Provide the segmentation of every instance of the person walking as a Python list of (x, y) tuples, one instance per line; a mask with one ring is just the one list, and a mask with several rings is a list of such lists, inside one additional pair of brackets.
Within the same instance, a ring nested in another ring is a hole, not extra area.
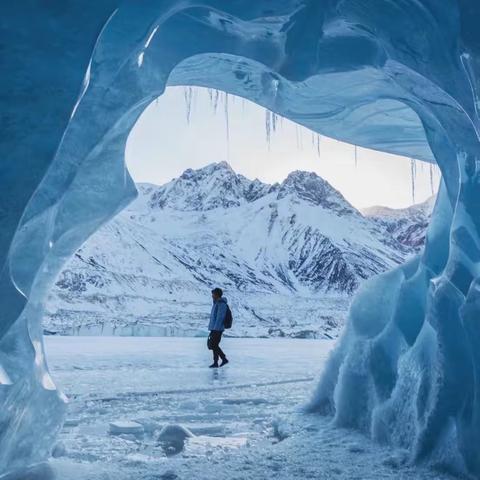
[[(213, 303), (210, 315), (210, 320), (208, 328), (210, 332), (208, 339), (208, 347), (213, 353), (213, 363), (208, 368), (215, 368), (222, 367), (229, 362), (225, 354), (219, 346), (225, 326), (225, 320), (229, 309), (227, 299), (223, 296), (223, 292), (221, 288), (215, 288), (211, 291)], [(220, 366), (218, 362), (220, 357), (221, 361)]]

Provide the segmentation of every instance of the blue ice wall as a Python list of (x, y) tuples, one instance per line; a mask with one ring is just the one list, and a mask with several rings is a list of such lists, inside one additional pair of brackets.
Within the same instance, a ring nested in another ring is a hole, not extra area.
[(479, 443), (479, 315), (479, 147), (478, 82), (480, 67), (480, 36), (477, 32), (480, 8), (477, 0), (211, 0), (167, 0), (74, 2), (26, 0), (22, 2), (4, 2), (0, 8), (0, 64), (2, 68), (0, 106), (0, 220), (0, 475), (47, 459), (62, 420), (66, 401), (50, 378), (43, 353), (41, 323), (44, 298), (65, 260), (98, 228), (134, 197), (135, 189), (123, 162), (127, 136), (143, 109), (169, 85), (201, 85), (238, 94), (325, 135), (363, 146), (438, 163), (444, 178), (424, 253), (399, 269), (376, 278), (364, 287), (354, 302), (346, 332), (331, 359), (309, 408), (332, 416), (338, 425), (357, 428), (383, 442), (409, 449), (413, 461), (429, 461), (480, 476)]

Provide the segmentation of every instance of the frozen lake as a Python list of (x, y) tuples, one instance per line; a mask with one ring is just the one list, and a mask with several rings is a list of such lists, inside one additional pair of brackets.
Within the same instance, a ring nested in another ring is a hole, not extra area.
[(56, 381), (68, 395), (108, 396), (133, 392), (166, 392), (185, 389), (191, 392), (197, 389), (226, 389), (243, 384), (247, 390), (257, 383), (270, 383), (301, 380), (303, 393), (307, 393), (311, 382), (302, 381), (317, 376), (335, 342), (326, 340), (256, 339), (223, 338), (221, 343), (230, 361), (229, 365), (219, 370), (205, 368), (212, 362), (211, 352), (207, 350), (205, 338), (162, 337), (64, 337), (50, 336), (45, 338), (49, 366)]
[[(234, 479), (266, 479), (274, 475), (279, 479), (310, 478), (429, 478), (445, 478), (434, 473), (409, 468), (401, 452), (384, 451), (358, 434), (332, 428), (326, 418), (299, 413), (299, 407), (309, 396), (334, 344), (326, 340), (252, 339), (224, 338), (221, 343), (231, 363), (219, 370), (208, 369), (212, 357), (203, 338), (101, 337), (46, 337), (46, 349), (53, 378), (70, 399), (66, 425), (61, 433), (53, 464), (59, 478), (71, 480), (116, 480)], [(162, 440), (162, 427), (171, 424), (187, 428), (193, 435), (176, 450), (177, 444)], [(372, 473), (372, 464), (379, 463)]]

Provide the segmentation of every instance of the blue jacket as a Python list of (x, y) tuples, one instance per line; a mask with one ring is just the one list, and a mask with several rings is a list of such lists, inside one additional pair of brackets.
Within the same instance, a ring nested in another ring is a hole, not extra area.
[(218, 301), (213, 302), (213, 304), (210, 316), (210, 320), (208, 328), (211, 331), (215, 330), (216, 331), (224, 331), (224, 322), (227, 310), (227, 300), (225, 297), (221, 297)]

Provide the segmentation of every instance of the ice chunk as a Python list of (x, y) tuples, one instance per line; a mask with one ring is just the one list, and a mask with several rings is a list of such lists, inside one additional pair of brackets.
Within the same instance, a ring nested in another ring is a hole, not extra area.
[(119, 421), (111, 422), (109, 425), (109, 433), (113, 435), (129, 434), (136, 435), (140, 435), (144, 433), (144, 427), (139, 423), (133, 421), (125, 420), (121, 420)]
[(70, 418), (72, 419), (66, 419), (64, 423), (64, 427), (75, 427), (79, 425), (80, 421), (81, 420)]
[(273, 432), (273, 436), (279, 441), (283, 441), (284, 440), (292, 435), (292, 427), (290, 423), (280, 418), (276, 418), (272, 423)]
[(54, 458), (58, 458), (66, 455), (67, 454), (67, 450), (65, 444), (62, 442), (58, 442), (55, 446), (52, 452), (52, 457)]
[(193, 433), (185, 427), (181, 425), (175, 424), (171, 424), (165, 426), (160, 432), (158, 436), (158, 441), (161, 445), (164, 451), (168, 455), (174, 455), (180, 452), (184, 449), (186, 440), (194, 437)]
[(188, 438), (190, 438), (194, 436), (190, 430), (183, 426), (178, 424), (169, 424), (162, 428), (158, 436), (158, 440), (162, 442), (170, 442), (183, 441)]

